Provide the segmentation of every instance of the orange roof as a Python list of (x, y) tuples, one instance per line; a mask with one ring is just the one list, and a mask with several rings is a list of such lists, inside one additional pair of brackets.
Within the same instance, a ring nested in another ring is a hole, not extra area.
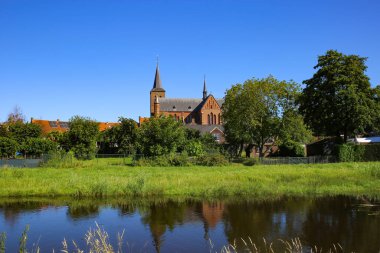
[[(32, 118), (31, 123), (36, 124), (41, 126), (42, 130), (43, 133), (46, 134), (54, 131), (61, 132), (65, 132), (69, 130), (69, 127), (68, 122), (61, 121), (57, 120), (55, 121), (43, 120), (39, 120), (33, 119)], [(111, 122), (98, 122), (99, 124), (99, 129), (100, 131), (104, 131), (117, 125), (119, 125), (119, 123)]]

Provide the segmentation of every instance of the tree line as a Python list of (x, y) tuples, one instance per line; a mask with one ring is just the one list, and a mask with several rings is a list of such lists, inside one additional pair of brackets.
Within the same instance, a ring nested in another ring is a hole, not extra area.
[(184, 127), (181, 123), (170, 117), (166, 117), (152, 118), (139, 127), (135, 121), (131, 119), (120, 117), (119, 124), (102, 132), (99, 131), (99, 123), (89, 118), (80, 116), (74, 116), (68, 121), (69, 129), (65, 132), (54, 131), (43, 135), (41, 126), (30, 123), (26, 123), (22, 116), (17, 116), (18, 120), (12, 120), (15, 113), (11, 113), (6, 122), (0, 126), (0, 157), (7, 158), (13, 158), (17, 156), (37, 156), (51, 152), (60, 152), (65, 153), (70, 152), (78, 159), (91, 159), (95, 157), (96, 153), (127, 154), (131, 155), (138, 154), (148, 157), (154, 157), (166, 155), (173, 153), (185, 153), (191, 156), (199, 156), (207, 152), (217, 152), (219, 147), (211, 133), (202, 135), (198, 130), (189, 129)]
[(199, 156), (208, 152), (221, 152), (240, 157), (244, 151), (248, 157), (255, 150), (262, 156), (269, 155), (286, 156), (305, 156), (303, 145), (313, 141), (316, 136), (334, 136), (343, 142), (347, 142), (348, 138), (360, 135), (379, 134), (380, 118), (380, 86), (372, 88), (366, 72), (366, 58), (355, 55), (346, 55), (330, 49), (325, 55), (319, 56), (314, 75), (309, 79), (303, 81), (304, 87), (293, 81), (281, 81), (272, 76), (250, 79), (241, 84), (236, 84), (226, 91), (222, 110), (222, 114), (227, 145), (220, 146), (210, 134), (201, 135), (199, 131), (185, 128), (183, 124), (169, 117), (151, 118), (139, 127), (133, 119), (119, 117), (119, 124), (100, 133), (98, 122), (89, 118), (74, 115), (69, 121), (69, 129), (65, 132), (52, 132), (44, 136), (41, 127), (35, 124), (27, 123), (19, 110), (15, 110), (4, 124), (0, 125), (0, 157), (13, 157), (17, 155), (40, 155), (51, 151), (72, 152), (78, 159), (91, 159), (98, 152), (105, 153), (140, 154), (149, 157), (154, 157), (183, 152), (191, 156)]
[(303, 81), (304, 88), (292, 81), (281, 81), (271, 76), (261, 79), (253, 78), (246, 81), (242, 84), (233, 85), (231, 89), (227, 90), (224, 103), (222, 108), (225, 127), (226, 138), (233, 153), (238, 156), (245, 150), (247, 155), (251, 153), (253, 148), (258, 148), (260, 156), (264, 156), (266, 152), (272, 153), (270, 146), (278, 146), (277, 155), (298, 156), (302, 150), (301, 145), (310, 142), (314, 136), (333, 136), (345, 143), (349, 137), (354, 137), (358, 135), (365, 135), (378, 134), (380, 124), (380, 86), (371, 89), (369, 78), (366, 74), (367, 67), (365, 63), (367, 59), (356, 55), (346, 55), (334, 50), (328, 50), (326, 54), (318, 57), (318, 64), (314, 67), (316, 71), (311, 78)]

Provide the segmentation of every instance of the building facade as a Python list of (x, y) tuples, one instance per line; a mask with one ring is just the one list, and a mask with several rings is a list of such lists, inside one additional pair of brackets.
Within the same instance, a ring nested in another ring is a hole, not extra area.
[[(215, 136), (215, 137), (219, 143), (224, 143), (224, 131), (221, 113), (221, 108), (223, 103), (223, 99), (218, 99), (207, 92), (206, 82), (204, 79), (202, 98), (170, 98), (166, 97), (166, 91), (163, 87), (160, 76), (159, 67), (157, 64), (153, 87), (150, 92), (150, 117), (168, 116), (172, 117), (178, 121), (182, 122), (186, 127), (198, 130), (202, 133), (210, 133)], [(139, 122), (141, 125), (147, 118), (140, 117)]]

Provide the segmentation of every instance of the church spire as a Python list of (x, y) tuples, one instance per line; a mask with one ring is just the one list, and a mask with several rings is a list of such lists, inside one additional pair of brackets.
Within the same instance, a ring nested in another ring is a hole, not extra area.
[(152, 91), (164, 91), (160, 77), (159, 66), (158, 61), (157, 59), (157, 63), (155, 77), (153, 86)]
[(207, 97), (207, 94), (206, 81), (205, 77), (204, 75), (204, 80), (203, 95), (203, 99), (204, 101)]

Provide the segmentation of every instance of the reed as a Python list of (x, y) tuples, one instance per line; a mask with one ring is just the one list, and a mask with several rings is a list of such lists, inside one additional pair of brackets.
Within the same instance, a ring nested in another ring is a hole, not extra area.
[[(255, 242), (249, 237), (247, 238), (241, 238), (232, 242), (232, 243), (225, 245), (220, 249), (215, 249), (213, 242), (209, 240), (209, 252), (232, 253), (244, 252), (251, 253), (278, 253), (282, 252), (289, 253), (343, 253), (344, 251), (340, 244), (334, 244), (328, 249), (324, 250), (316, 246), (311, 247), (309, 246), (304, 246), (300, 238), (296, 238), (288, 240), (279, 239), (275, 241), (269, 242), (264, 238), (261, 244)], [(132, 252), (132, 250), (124, 240), (124, 231), (117, 234), (117, 245), (112, 246), (109, 235), (104, 229), (104, 228), (95, 223), (95, 228), (90, 228), (84, 236), (86, 247), (85, 249), (79, 247), (77, 242), (73, 241), (70, 243), (64, 238), (62, 242), (62, 248), (59, 252), (66, 253), (123, 253)], [(20, 242), (20, 248), (19, 253), (25, 253), (32, 252), (39, 253), (39, 248), (27, 251), (26, 246), (28, 227), (27, 227), (21, 237)], [(275, 250), (274, 243), (280, 243), (280, 246), (277, 245)], [(5, 244), (5, 235), (2, 240)], [(5, 249), (0, 253), (5, 253)]]

